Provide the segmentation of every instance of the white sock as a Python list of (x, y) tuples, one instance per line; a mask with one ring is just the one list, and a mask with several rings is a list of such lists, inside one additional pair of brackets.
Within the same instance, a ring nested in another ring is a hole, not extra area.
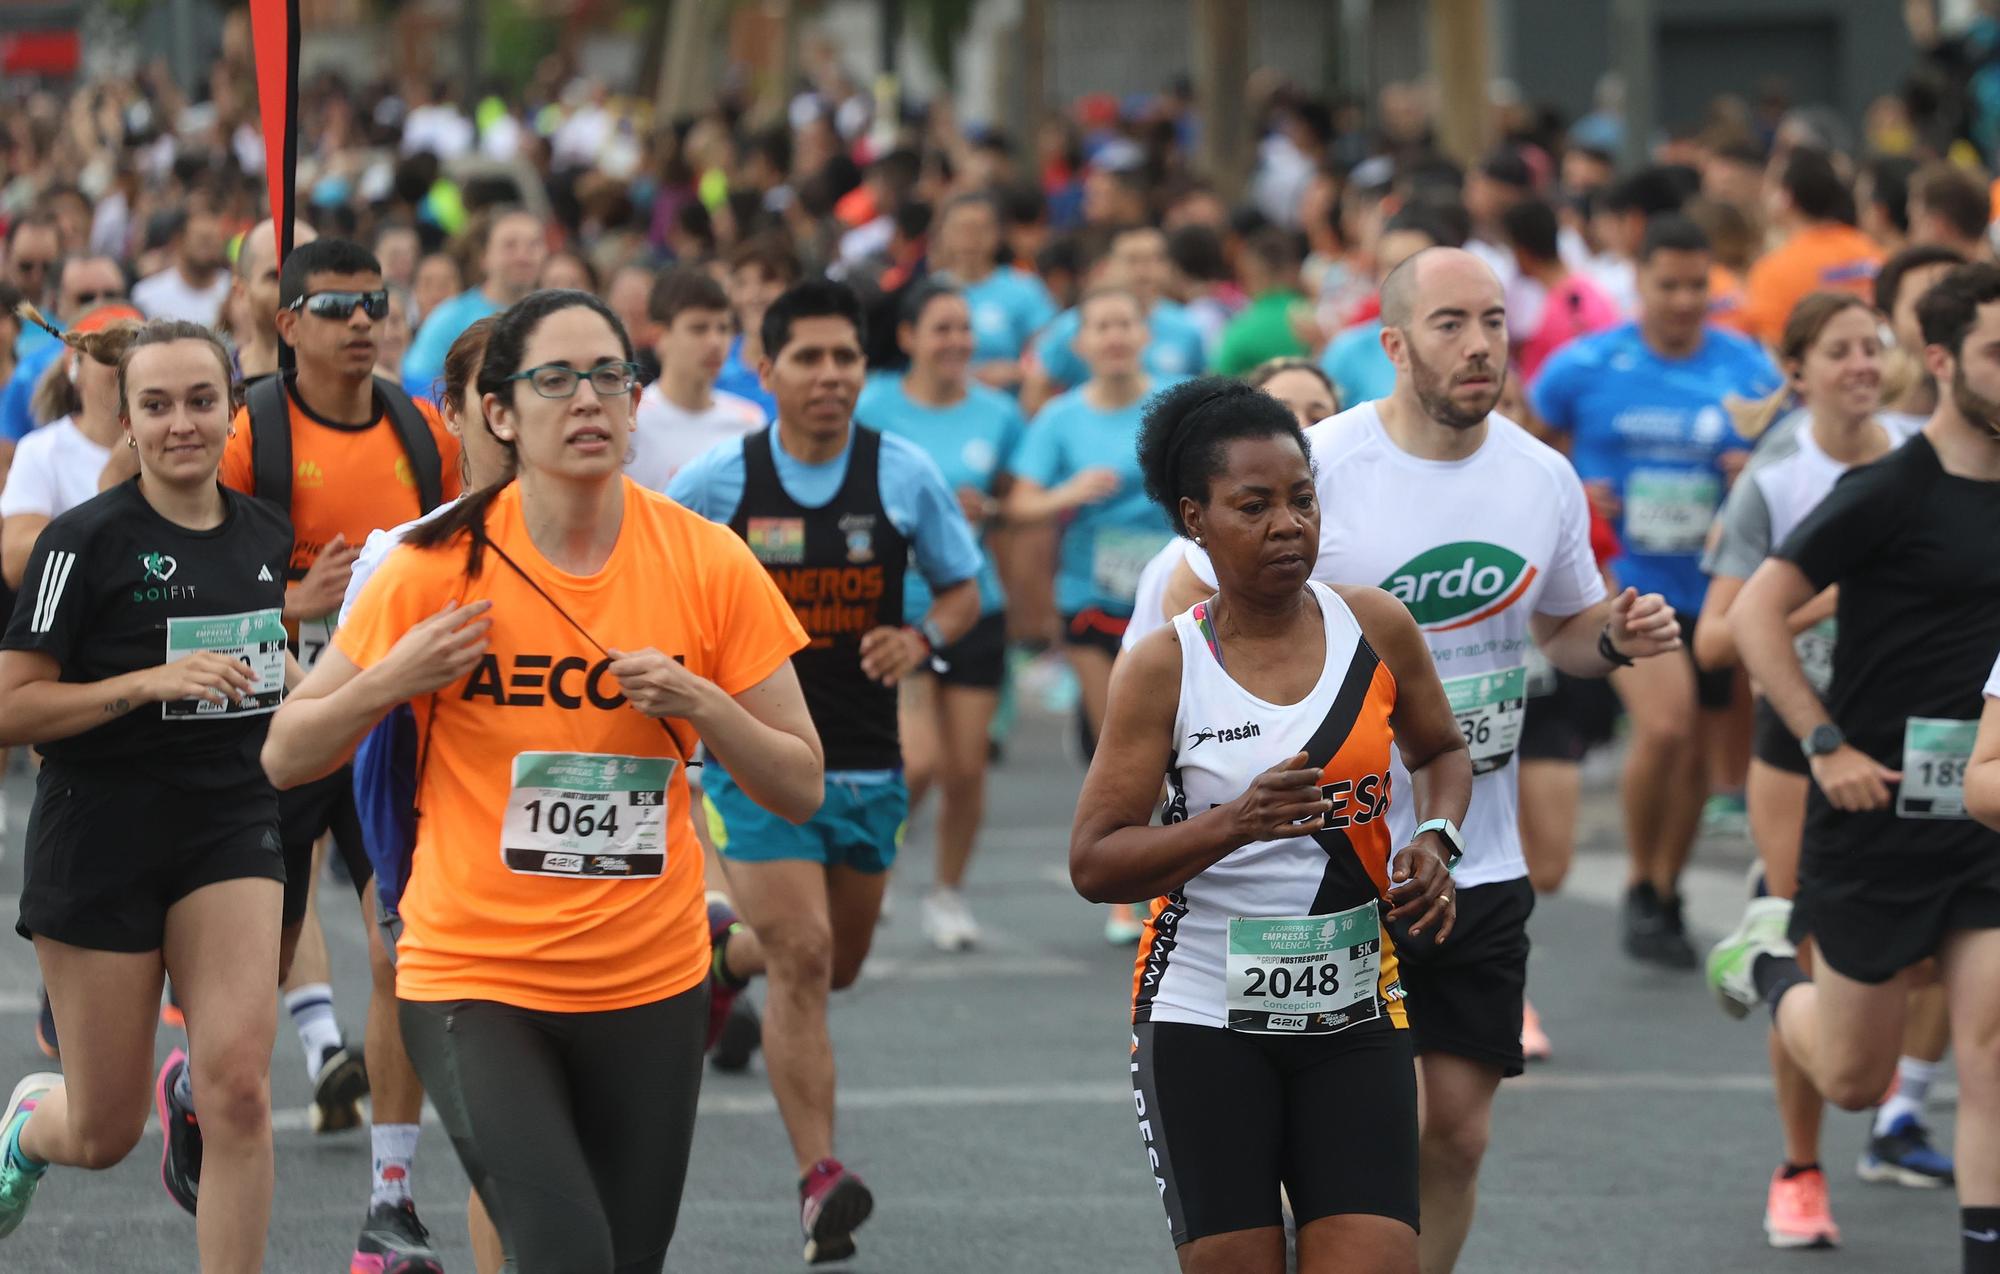
[(1883, 1136), (1898, 1120), (1907, 1115), (1921, 1120), (1924, 1102), (1940, 1064), (1904, 1055), (1899, 1061), (1897, 1090), (1878, 1109), (1874, 1123), (1874, 1134)]
[(418, 1124), (374, 1124), (371, 1129), (373, 1180), (370, 1207), (412, 1201), (411, 1176), (420, 1129)]
[(303, 985), (285, 993), (283, 999), (296, 1030), (302, 1047), (309, 1079), (316, 1079), (322, 1059), (329, 1052), (342, 1046), (342, 1037), (334, 1012), (331, 987), (328, 983)]

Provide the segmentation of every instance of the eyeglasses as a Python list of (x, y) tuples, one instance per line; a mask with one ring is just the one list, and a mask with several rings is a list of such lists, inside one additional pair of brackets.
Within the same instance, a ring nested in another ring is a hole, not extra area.
[(357, 308), (363, 310), (370, 319), (379, 321), (387, 316), (389, 308), (389, 297), (385, 288), (366, 292), (348, 291), (333, 291), (310, 293), (301, 296), (285, 308), (317, 317), (338, 321), (348, 320)]
[(637, 388), (637, 365), (628, 362), (616, 361), (602, 364), (586, 371), (559, 364), (542, 365), (512, 374), (507, 380), (527, 380), (536, 394), (547, 399), (566, 399), (574, 396), (580, 383), (586, 379), (600, 398), (623, 397)]

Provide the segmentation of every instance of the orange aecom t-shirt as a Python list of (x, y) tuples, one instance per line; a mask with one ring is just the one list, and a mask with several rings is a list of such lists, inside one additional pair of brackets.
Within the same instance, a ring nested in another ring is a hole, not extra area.
[[(526, 535), (518, 485), (503, 489), (487, 513), (490, 538), (590, 635), (588, 639), (489, 549), (478, 578), (467, 580), (464, 538), (440, 549), (397, 548), (368, 582), (333, 641), (362, 669), (379, 662), (406, 631), (453, 599), (493, 601), (489, 650), (470, 676), (413, 705), (426, 757), (418, 791), (419, 824), (410, 880), (400, 903), (397, 994), (415, 1001), (486, 999), (544, 1012), (605, 1011), (649, 1004), (694, 987), (706, 976), (710, 958), (701, 854), (690, 816), (683, 752), (697, 737), (687, 721), (673, 722), (679, 740), (626, 703), (592, 638), (608, 650), (658, 649), (735, 696), (764, 680), (807, 644), (807, 636), (767, 573), (736, 534), (624, 478), (624, 520), (613, 552), (598, 574), (577, 577), (548, 564)], [(629, 839), (664, 799), (664, 865), (645, 854), (654, 842)], [(618, 831), (586, 831), (610, 818)]]
[[(318, 417), (292, 391), (288, 393), (294, 468), (291, 519), (295, 534), (288, 575), (296, 583), (337, 533), (359, 548), (373, 530), (393, 528), (423, 514), (415, 478), (385, 404), (378, 399), (376, 420), (365, 426), (341, 424)], [(247, 407), (236, 413), (219, 472), (223, 485), (254, 496), (252, 428)], [(441, 457), (444, 499), (453, 499), (461, 490), (459, 440), (446, 431), (433, 405), (418, 399), (416, 406), (429, 424)]]
[(1792, 310), (1801, 299), (1815, 291), (1851, 292), (1872, 298), (1873, 280), (1883, 256), (1880, 246), (1859, 230), (1836, 222), (1812, 226), (1793, 234), (1788, 240), (1751, 266), (1746, 282), (1739, 329), (1775, 348)]

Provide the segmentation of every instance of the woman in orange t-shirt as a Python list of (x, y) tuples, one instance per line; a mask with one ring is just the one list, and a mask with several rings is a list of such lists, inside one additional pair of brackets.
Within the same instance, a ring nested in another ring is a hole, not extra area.
[(496, 319), (477, 381), (489, 429), (515, 453), (519, 478), (480, 491), (410, 534), (366, 585), (328, 651), (272, 727), (264, 762), (280, 788), (307, 782), (344, 764), (362, 736), (395, 705), (410, 701), (418, 724), (417, 841), (401, 909), (396, 990), (410, 1053), (515, 1268), (662, 1269), (688, 1162), (704, 1039), (710, 950), (699, 847), (690, 818), (685, 767), (703, 742), (762, 805), (799, 822), (821, 803), (822, 753), (789, 660), (807, 638), (766, 573), (735, 535), (622, 477), (632, 427), (633, 349), (613, 314), (587, 293), (534, 293)]

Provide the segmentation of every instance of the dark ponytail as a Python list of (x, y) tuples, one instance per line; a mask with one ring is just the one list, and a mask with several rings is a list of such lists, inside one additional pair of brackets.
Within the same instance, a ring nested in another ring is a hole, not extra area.
[[(578, 290), (551, 290), (535, 291), (492, 319), (475, 387), (480, 399), (490, 394), (512, 403), (520, 391), (519, 383), (509, 379), (523, 367), (526, 346), (541, 322), (551, 315), (570, 308), (584, 307), (601, 316), (618, 336), (627, 362), (633, 359), (632, 341), (615, 314), (597, 297)], [(518, 456), (515, 443), (501, 442), (516, 457), (515, 472), (502, 480), (468, 495), (443, 515), (414, 527), (403, 542), (424, 549), (442, 547), (463, 535), (467, 536), (467, 577), (477, 577), (482, 569), (485, 549), (488, 543), (487, 514), (494, 500), (518, 475)]]
[(1234, 440), (1290, 436), (1311, 463), (1310, 447), (1292, 412), (1275, 398), (1232, 377), (1210, 376), (1182, 382), (1154, 396), (1147, 406), (1138, 437), (1138, 456), (1147, 495), (1166, 512), (1178, 534), (1187, 535), (1179, 503), (1184, 496), (1206, 505), (1212, 479), (1222, 472), (1225, 447)]

